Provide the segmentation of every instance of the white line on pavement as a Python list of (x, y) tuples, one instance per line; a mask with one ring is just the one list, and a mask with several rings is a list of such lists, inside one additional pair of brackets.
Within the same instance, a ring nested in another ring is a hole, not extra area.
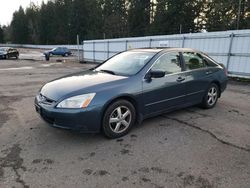
[(0, 69), (0, 71), (4, 71), (15, 70), (23, 70), (34, 69), (34, 67), (28, 66), (24, 67), (20, 67), (12, 68), (6, 68)]

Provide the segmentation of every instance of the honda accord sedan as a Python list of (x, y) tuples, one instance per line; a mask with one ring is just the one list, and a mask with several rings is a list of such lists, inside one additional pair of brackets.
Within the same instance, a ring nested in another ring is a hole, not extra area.
[(214, 107), (227, 85), (227, 73), (225, 69), (207, 55), (201, 52), (192, 49), (174, 48), (167, 48), (165, 49), (136, 49), (123, 52), (107, 60), (102, 64), (95, 68), (56, 79), (44, 85), (39, 92), (35, 99), (35, 106), (36, 110), (44, 120), (54, 127), (75, 130), (92, 133), (103, 132), (108, 138), (118, 138), (128, 133), (135, 123), (141, 123), (144, 119), (170, 111), (194, 105), (199, 105), (206, 109)]

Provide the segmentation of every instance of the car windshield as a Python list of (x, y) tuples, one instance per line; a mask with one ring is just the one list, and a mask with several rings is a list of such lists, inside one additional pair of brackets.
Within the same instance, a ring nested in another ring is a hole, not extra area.
[(154, 52), (142, 52), (128, 51), (119, 54), (106, 61), (106, 62), (94, 70), (97, 71), (101, 71), (106, 72), (111, 74), (120, 75), (130, 76), (135, 74), (139, 72), (144, 66), (155, 54)]

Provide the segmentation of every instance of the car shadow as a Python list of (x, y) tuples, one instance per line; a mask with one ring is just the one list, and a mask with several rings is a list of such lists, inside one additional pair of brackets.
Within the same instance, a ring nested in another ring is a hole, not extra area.
[(150, 133), (155, 127), (154, 125), (162, 127), (167, 127), (171, 125), (169, 124), (168, 123), (168, 119), (165, 117), (180, 116), (185, 117), (186, 114), (189, 115), (193, 113), (199, 113), (200, 109), (199, 107), (193, 106), (194, 107), (190, 107), (166, 113), (150, 118), (146, 119), (140, 124), (136, 124), (132, 129), (129, 134), (124, 136), (124, 137), (116, 139), (111, 139), (107, 138), (101, 133), (83, 133), (81, 132), (68, 130), (52, 127), (48, 125), (41, 120), (39, 124), (35, 127), (40, 127), (40, 131), (36, 133), (38, 137), (42, 135), (47, 135), (47, 139), (43, 142), (48, 143), (51, 141), (53, 142), (64, 143), (74, 143), (79, 144), (86, 143), (90, 144), (94, 146), (99, 144), (102, 143), (110, 143), (119, 141), (119, 139), (125, 140), (128, 138), (137, 136), (140, 132), (144, 131), (143, 136), (148, 135), (148, 137), (152, 136)]

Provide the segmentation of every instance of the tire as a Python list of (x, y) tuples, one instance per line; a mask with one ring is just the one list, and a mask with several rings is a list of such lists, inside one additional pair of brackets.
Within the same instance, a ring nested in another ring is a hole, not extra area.
[(102, 129), (105, 136), (112, 139), (121, 137), (127, 134), (133, 126), (135, 124), (136, 116), (136, 112), (134, 107), (129, 101), (125, 100), (119, 100), (109, 105), (104, 114), (102, 124)]
[(206, 109), (208, 109), (212, 108), (216, 105), (218, 98), (220, 94), (219, 88), (217, 84), (213, 83), (212, 83), (207, 90), (204, 97), (203, 98), (203, 102), (202, 100), (201, 106)]
[(70, 55), (67, 53), (66, 52), (65, 57), (68, 57)]
[(9, 57), (7, 54), (5, 57), (6, 60), (10, 58)]

